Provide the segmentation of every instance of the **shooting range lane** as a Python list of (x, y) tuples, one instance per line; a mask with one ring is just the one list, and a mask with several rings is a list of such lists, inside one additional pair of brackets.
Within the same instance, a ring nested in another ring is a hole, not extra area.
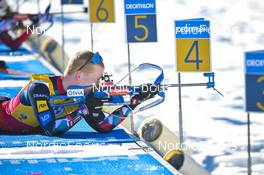
[[(89, 172), (89, 174), (115, 174), (119, 173), (126, 174), (180, 174), (175, 170), (152, 150), (147, 145), (143, 146), (138, 144), (138, 140), (126, 133), (125, 129), (119, 128), (107, 133), (97, 133), (93, 130), (82, 120), (66, 134), (61, 137), (50, 137), (39, 135), (9, 135), (2, 133), (0, 135), (0, 174), (10, 175), (33, 174), (37, 173), (47, 175), (52, 174), (83, 174)], [(24, 48), (17, 50), (15, 56), (11, 55), (12, 51), (0, 44), (0, 46), (5, 52), (0, 51), (1, 57), (5, 59), (10, 69), (27, 72), (51, 74), (55, 73), (42, 58), (37, 59), (36, 55)], [(9, 77), (2, 74), (0, 78), (1, 85), (0, 90), (0, 95), (4, 95), (11, 98), (16, 95), (29, 77), (21, 75), (14, 75)], [(16, 60), (11, 61), (12, 57)]]
[(16, 51), (11, 50), (10, 48), (2, 44), (0, 44), (0, 53), (1, 57), (2, 55), (6, 56), (11, 55), (25, 55), (32, 54), (30, 51), (23, 47), (19, 47)]

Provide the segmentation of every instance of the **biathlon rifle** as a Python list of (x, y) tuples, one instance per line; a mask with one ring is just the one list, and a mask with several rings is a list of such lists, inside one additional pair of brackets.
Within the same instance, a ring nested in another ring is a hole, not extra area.
[[(50, 29), (53, 25), (54, 24), (53, 19), (51, 14), (50, 16), (51, 2), (46, 8), (43, 14), (20, 14), (16, 16), (15, 12), (12, 16), (12, 18), (5, 18), (5, 19), (0, 21), (0, 28), (1, 26), (0, 32), (2, 31), (9, 30), (12, 28), (13, 30), (16, 29), (24, 28), (25, 27), (22, 21), (23, 21), (24, 18), (25, 20), (25, 16), (29, 16), (28, 17), (34, 24), (34, 21), (38, 20), (42, 20), (45, 19), (45, 23), (49, 24), (48, 25), (44, 30), (41, 31), (46, 31)], [(41, 34), (42, 35), (44, 32), (41, 33)], [(40, 19), (41, 18), (43, 19)]]
[[(62, 104), (57, 104), (54, 102), (58, 99), (65, 101), (69, 101), (69, 102), (63, 104), (65, 106), (70, 105), (81, 104), (85, 103), (86, 99), (89, 95), (89, 93), (87, 93), (87, 89), (91, 89), (95, 98), (101, 98), (104, 103), (104, 106), (129, 105), (133, 96), (140, 93), (145, 90), (153, 90), (158, 91), (157, 96), (160, 98), (154, 98), (155, 100), (151, 100), (151, 102), (138, 109), (138, 111), (143, 111), (147, 109), (151, 108), (160, 104), (165, 100), (165, 91), (172, 87), (179, 87), (179, 84), (162, 84), (164, 77), (163, 69), (156, 65), (148, 63), (143, 63), (124, 76), (121, 80), (114, 84), (110, 74), (105, 73), (101, 80), (102, 80), (99, 85), (81, 86), (72, 86), (68, 88), (66, 95), (54, 96), (50, 97), (50, 102), (51, 106), (61, 106)], [(128, 75), (133, 73), (134, 71), (147, 69), (151, 68), (161, 71), (159, 75), (151, 85), (148, 84), (135, 86), (127, 85), (118, 85), (121, 81), (125, 79)], [(209, 80), (205, 83), (181, 84), (181, 87), (202, 86), (213, 89), (223, 96), (219, 91), (215, 89), (214, 75), (213, 71), (209, 73), (204, 73), (204, 75)], [(70, 102), (68, 99), (72, 99)]]
[[(26, 26), (24, 26), (22, 21), (26, 18), (28, 17), (31, 21), (34, 21), (41, 16), (43, 16), (47, 18), (46, 23), (49, 25), (42, 31), (47, 31), (48, 30), (52, 27), (54, 23), (53, 20), (53, 16), (56, 15), (62, 15), (62, 12), (50, 12), (51, 7), (51, 3), (49, 3), (49, 4), (46, 8), (43, 14), (37, 13), (39, 14), (34, 14), (30, 13), (26, 14), (26, 13), (11, 12), (11, 15), (10, 15), (2, 20), (1, 22), (0, 20), (0, 25), (2, 29), (7, 30), (11, 28), (11, 26), (15, 26), (13, 27), (14, 30), (23, 28)], [(73, 11), (63, 12), (63, 14), (72, 14), (83, 13), (87, 13), (89, 9), (85, 8), (81, 11)], [(16, 26), (14, 24), (18, 23), (17, 22), (19, 23)], [(41, 36), (42, 34), (45, 32), (42, 32)]]

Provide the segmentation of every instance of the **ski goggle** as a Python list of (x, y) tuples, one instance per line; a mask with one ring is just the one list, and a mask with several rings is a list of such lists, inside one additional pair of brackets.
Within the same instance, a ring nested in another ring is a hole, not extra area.
[(99, 64), (103, 62), (103, 60), (99, 53), (97, 51), (92, 57), (91, 59), (87, 59), (85, 62), (78, 70), (79, 72), (82, 68), (83, 70), (83, 67), (87, 66), (86, 65), (89, 61), (93, 64)]

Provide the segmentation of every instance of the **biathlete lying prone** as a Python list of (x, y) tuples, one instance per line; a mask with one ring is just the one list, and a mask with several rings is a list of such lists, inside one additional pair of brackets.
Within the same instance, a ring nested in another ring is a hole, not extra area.
[[(63, 76), (54, 76), (35, 74), (37, 75), (31, 75), (31, 79), (28, 83), (14, 98), (10, 99), (3, 97), (1, 98), (0, 111), (0, 131), (8, 133), (39, 133), (51, 136), (56, 135), (61, 135), (65, 133), (83, 118), (84, 118), (87, 123), (98, 132), (105, 132), (110, 131), (122, 122), (138, 105), (144, 101), (154, 97), (159, 92), (155, 91), (143, 91), (131, 97), (131, 104), (121, 106), (109, 114), (102, 111), (103, 103), (102, 99), (95, 97), (91, 88), (87, 88), (86, 90), (88, 94), (84, 103), (81, 104), (65, 105), (65, 100), (55, 100), (56, 106), (52, 106), (49, 101), (52, 95), (53, 96), (65, 95), (68, 88), (72, 86), (88, 86), (94, 84), (98, 84), (104, 73), (104, 66), (102, 57), (97, 53), (93, 53), (89, 51), (84, 51), (76, 54), (74, 58), (69, 63)], [(67, 101), (73, 100), (70, 96)]]

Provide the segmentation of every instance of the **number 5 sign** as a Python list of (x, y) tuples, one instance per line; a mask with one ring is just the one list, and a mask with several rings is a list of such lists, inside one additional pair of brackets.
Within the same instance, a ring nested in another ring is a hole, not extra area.
[(210, 22), (203, 19), (183, 20), (179, 21), (175, 21), (176, 48), (177, 71), (182, 72), (206, 72), (211, 71), (210, 54)]
[(157, 41), (157, 37), (156, 16), (156, 7), (155, 0), (125, 0), (125, 11), (126, 19), (127, 37), (127, 41), (128, 43), (143, 42), (155, 42)]
[(114, 8), (114, 0), (91, 0), (89, 1), (90, 13), (90, 21), (93, 23), (108, 22), (110, 23), (115, 21)]

